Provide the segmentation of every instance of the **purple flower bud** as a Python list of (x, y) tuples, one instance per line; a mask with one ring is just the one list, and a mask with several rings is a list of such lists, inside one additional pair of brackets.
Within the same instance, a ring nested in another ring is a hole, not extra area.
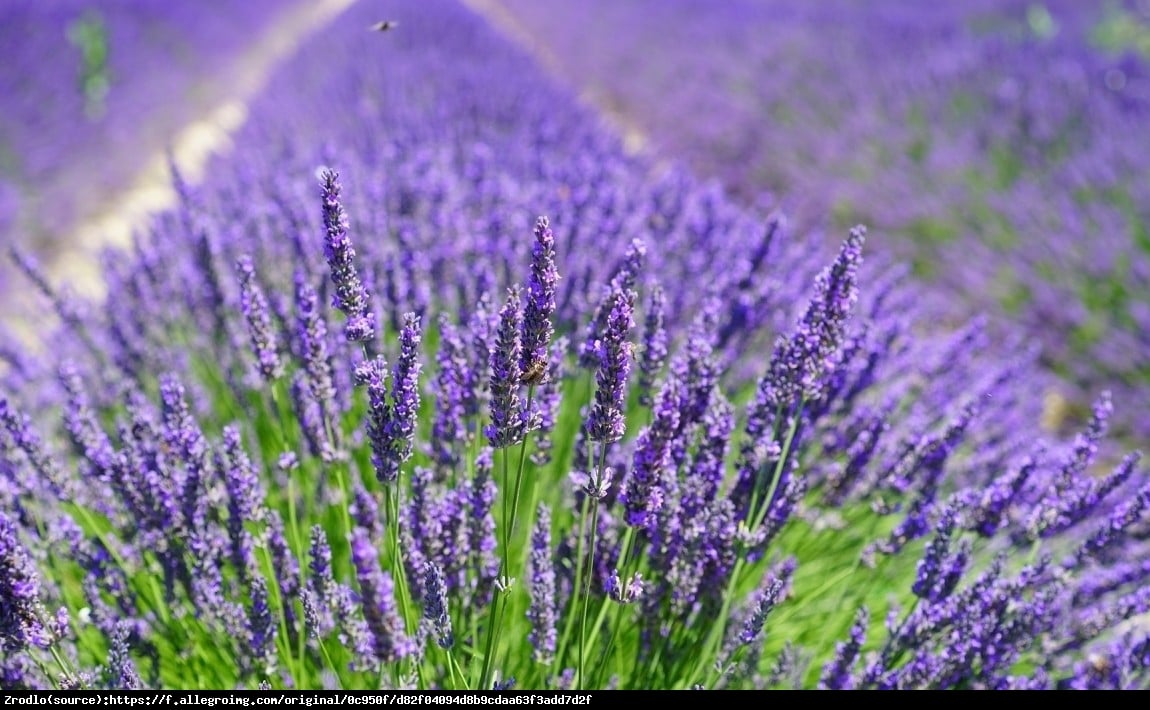
[(551, 541), (551, 517), (549, 508), (541, 503), (538, 509), (536, 522), (531, 539), (530, 566), (530, 590), (531, 602), (527, 614), (531, 629), (528, 639), (533, 648), (533, 659), (540, 663), (549, 664), (554, 660), (558, 639), (558, 618), (556, 576)]
[(764, 378), (773, 401), (769, 403), (772, 410), (791, 407), (801, 399), (814, 400), (822, 395), (826, 375), (834, 368), (848, 317), (857, 299), (857, 273), (861, 262), (865, 228), (855, 227), (850, 233), (835, 262), (817, 277), (814, 296), (792, 336), (778, 339), (768, 371)]
[(652, 290), (646, 310), (642, 343), (642, 351), (639, 364), (639, 377), (637, 386), (639, 394), (639, 404), (650, 407), (655, 383), (664, 365), (668, 355), (668, 337), (664, 323), (666, 303), (665, 295), (662, 286), (655, 286)]
[(452, 648), (454, 644), (454, 638), (451, 621), (447, 604), (447, 591), (442, 570), (433, 562), (427, 562), (424, 571), (424, 619), (431, 625), (438, 644), (441, 648), (448, 649)]
[(539, 217), (534, 230), (535, 240), (524, 314), (521, 356), (520, 362), (523, 383), (531, 386), (545, 381), (549, 360), (549, 346), (555, 330), (552, 321), (556, 308), (556, 287), (559, 277), (555, 261), (555, 242), (547, 217)]
[(846, 690), (853, 689), (855, 682), (852, 672), (862, 647), (865, 642), (870, 619), (869, 612), (866, 607), (861, 607), (857, 613), (846, 642), (837, 642), (834, 659), (824, 665), (819, 682), (819, 689)]
[(640, 240), (634, 240), (629, 246), (624, 258), (604, 291), (602, 300), (598, 305), (588, 326), (584, 342), (580, 348), (579, 357), (580, 366), (588, 368), (598, 367), (601, 361), (599, 344), (606, 336), (609, 320), (617, 302), (619, 293), (631, 293), (635, 287), (638, 275), (646, 259), (646, 245)]
[(678, 378), (673, 373), (662, 387), (652, 423), (640, 432), (636, 445), (632, 467), (621, 496), (626, 512), (625, 522), (631, 526), (645, 528), (662, 507), (665, 498), (661, 480), (668, 462), (670, 444), (679, 427), (681, 389)]
[(490, 386), (491, 394), (490, 406), (492, 423), (484, 430), (493, 448), (504, 448), (519, 443), (526, 434), (527, 417), (519, 393), (522, 377), (520, 366), (522, 350), (521, 343), (521, 331), (522, 313), (520, 306), (520, 291), (516, 285), (508, 290), (508, 300), (501, 311), (496, 343), (490, 354), (491, 372)]
[(469, 434), (465, 421), (467, 414), (466, 405), (471, 366), (467, 359), (467, 352), (457, 327), (451, 323), (446, 315), (441, 315), (439, 322), (439, 348), (436, 358), (437, 369), (434, 385), (436, 400), (431, 436), (432, 455), (441, 471), (450, 471), (458, 465)]
[(633, 307), (635, 295), (633, 291), (618, 291), (614, 293), (613, 302), (602, 337), (597, 343), (599, 366), (597, 371), (595, 399), (587, 427), (590, 440), (610, 443), (620, 440), (625, 432), (625, 417), (627, 382), (631, 367), (631, 344), (627, 339), (633, 324)]
[(108, 657), (107, 672), (109, 689), (124, 690), (144, 690), (145, 687), (130, 656), (129, 641), (132, 629), (132, 625), (121, 621), (116, 624), (112, 636)]
[(356, 527), (352, 534), (351, 553), (360, 588), (362, 610), (373, 640), (372, 649), (376, 662), (386, 664), (393, 663), (409, 656), (415, 651), (415, 644), (407, 636), (396, 607), (391, 576), (381, 570), (377, 552), (364, 528)]
[(257, 576), (252, 579), (251, 588), (251, 605), (247, 619), (248, 647), (251, 662), (258, 664), (257, 668), (265, 668), (272, 663), (275, 653), (275, 645), (276, 623), (269, 604), (269, 594), (267, 584), (263, 577)]
[(253, 262), (250, 256), (244, 255), (237, 260), (236, 267), (240, 274), (241, 294), (241, 309), (247, 322), (251, 344), (256, 355), (259, 371), (266, 381), (273, 381), (282, 376), (284, 368), (280, 357), (266, 297), (256, 279)]
[[(386, 431), (389, 454), (386, 468), (380, 480), (393, 481), (397, 479), (401, 466), (410, 459), (414, 450), (414, 440), (420, 403), (419, 380), (421, 365), (419, 359), (422, 334), (419, 317), (409, 312), (404, 317), (400, 338), (400, 354), (393, 373), (392, 405)], [(377, 476), (381, 472), (377, 466)]]
[(369, 295), (360, 278), (355, 265), (356, 253), (348, 235), (349, 224), (340, 199), (341, 186), (338, 180), (338, 173), (325, 169), (321, 175), (324, 226), (325, 230), (324, 253), (330, 268), (332, 282), (335, 288), (331, 305), (346, 314), (345, 335), (349, 342), (367, 342), (375, 336), (374, 314), (370, 308)]
[(6, 653), (15, 654), (30, 646), (47, 647), (53, 640), (50, 630), (45, 624), (46, 611), (40, 601), (40, 581), (27, 550), (19, 539), (17, 526), (6, 514), (0, 511), (0, 645)]

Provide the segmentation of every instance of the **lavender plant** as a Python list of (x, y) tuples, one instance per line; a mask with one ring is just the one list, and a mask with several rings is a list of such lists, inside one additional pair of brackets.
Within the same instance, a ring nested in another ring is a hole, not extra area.
[(104, 264), (111, 296), (89, 310), (38, 279), (58, 322), (42, 331), (48, 350), (4, 350), (0, 390), (0, 548), (3, 687), (348, 688), (871, 688), (1146, 687), (1147, 517), (1150, 491), (1136, 455), (1122, 457), (1104, 437), (1112, 406), (1104, 395), (1080, 437), (1037, 444), (1046, 378), (1026, 348), (992, 339), (981, 320), (943, 328), (929, 299), (883, 256), (864, 258), (866, 230), (845, 230), (835, 252), (774, 216), (742, 208), (679, 171), (657, 175), (466, 9), (445, 0), (396, 14), (402, 28), (380, 44), (371, 8), (354, 8), (302, 51), (272, 80), (230, 156), (215, 163), (210, 178)]

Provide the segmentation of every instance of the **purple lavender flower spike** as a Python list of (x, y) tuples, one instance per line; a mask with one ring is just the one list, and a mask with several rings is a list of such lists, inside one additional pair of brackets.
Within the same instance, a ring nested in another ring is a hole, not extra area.
[(392, 391), (392, 403), (389, 420), (385, 430), (389, 453), (381, 480), (392, 481), (397, 479), (401, 466), (411, 458), (414, 448), (414, 440), (420, 403), (419, 378), (421, 367), (419, 359), (422, 334), (420, 320), (414, 313), (408, 313), (404, 317), (400, 338), (401, 351), (393, 372)]
[(323, 210), (325, 233), (324, 251), (331, 273), (331, 279), (335, 289), (332, 299), (332, 306), (346, 314), (345, 335), (349, 343), (371, 341), (375, 333), (374, 314), (370, 306), (370, 297), (360, 278), (355, 265), (356, 252), (348, 235), (349, 224), (340, 199), (341, 188), (337, 172), (325, 169), (321, 174)]
[(262, 289), (256, 280), (253, 262), (250, 256), (244, 255), (237, 260), (236, 267), (240, 275), (241, 295), (241, 309), (247, 322), (251, 343), (256, 356), (259, 370), (264, 379), (270, 382), (282, 376), (284, 369), (280, 356), (267, 300)]
[(551, 541), (551, 516), (549, 507), (541, 503), (538, 508), (536, 522), (531, 539), (530, 568), (529, 572), (531, 581), (530, 587), (531, 603), (527, 613), (531, 628), (528, 639), (533, 648), (533, 657), (536, 662), (549, 665), (554, 660), (558, 641), (558, 616), (556, 578)]
[(662, 388), (653, 414), (654, 418), (650, 425), (642, 430), (637, 440), (632, 467), (621, 496), (626, 512), (625, 522), (633, 527), (646, 528), (662, 507), (664, 499), (661, 481), (668, 463), (669, 449), (680, 423), (680, 404), (682, 388), (677, 377), (672, 373)]
[(666, 296), (662, 287), (657, 284), (651, 291), (644, 319), (643, 343), (639, 366), (640, 373), (637, 385), (639, 396), (639, 403), (644, 406), (649, 406), (653, 403), (652, 396), (655, 382), (665, 363), (668, 353), (668, 337), (665, 325)]
[(646, 260), (646, 245), (640, 239), (632, 241), (621, 263), (606, 288), (588, 326), (585, 339), (579, 350), (579, 363), (581, 367), (592, 368), (597, 367), (600, 362), (598, 344), (604, 337), (609, 327), (608, 323), (617, 300), (617, 293), (631, 293), (635, 287), (638, 275)]
[(956, 527), (956, 512), (952, 506), (945, 506), (935, 528), (935, 535), (928, 544), (922, 558), (919, 562), (915, 581), (912, 586), (912, 592), (917, 596), (933, 603), (937, 603), (947, 596), (953, 588), (949, 583), (951, 575), (947, 573), (953, 568), (952, 560), (957, 558), (965, 563), (965, 556), (961, 552), (952, 555), (952, 536)]
[(848, 640), (844, 642), (837, 642), (833, 660), (824, 665), (818, 685), (819, 689), (844, 690), (854, 689), (855, 679), (852, 671), (865, 641), (870, 618), (868, 608), (862, 607), (858, 611), (854, 622), (850, 630)]
[(588, 424), (588, 435), (591, 440), (609, 443), (620, 440), (625, 432), (625, 414), (627, 381), (631, 366), (631, 344), (627, 339), (633, 324), (633, 307), (636, 294), (632, 291), (616, 291), (613, 295), (613, 303), (601, 338), (597, 343), (599, 358), (599, 367), (597, 371), (595, 399)]
[(534, 232), (535, 240), (532, 257), (531, 273), (528, 284), (526, 302), (524, 306), (523, 329), (520, 361), (523, 384), (536, 385), (545, 381), (549, 362), (549, 348), (554, 332), (553, 318), (556, 310), (556, 287), (560, 276), (555, 261), (555, 240), (547, 217), (541, 217), (537, 220)]
[(19, 539), (17, 525), (5, 514), (0, 511), (0, 646), (8, 653), (15, 654), (29, 647), (46, 647), (53, 642), (51, 631), (45, 623), (46, 612), (40, 599), (40, 580), (27, 550)]
[(466, 350), (458, 329), (443, 313), (439, 320), (440, 345), (436, 358), (437, 370), (434, 385), (436, 401), (431, 436), (431, 452), (439, 470), (443, 473), (450, 471), (461, 462), (461, 449), (465, 444), (469, 434), (465, 423), (468, 380), (474, 376), (467, 358)]
[(737, 638), (739, 643), (745, 645), (753, 643), (761, 634), (768, 615), (783, 598), (785, 588), (788, 582), (788, 578), (782, 578), (772, 577), (763, 588), (756, 601)]
[(224, 452), (217, 464), (223, 473), (224, 481), (228, 496), (228, 520), (227, 524), (232, 562), (243, 582), (249, 569), (254, 566), (252, 535), (245, 529), (245, 522), (263, 523), (267, 515), (261, 482), (241, 442), (239, 430), (234, 426), (226, 426), (223, 431)]
[(120, 622), (115, 625), (111, 640), (107, 668), (108, 689), (121, 690), (145, 690), (145, 686), (130, 656), (129, 641), (132, 629), (131, 624)]
[[(307, 281), (304, 272), (298, 272), (295, 279), (295, 300), (297, 312), (296, 337), (309, 393), (318, 406), (322, 420), (331, 423), (336, 415), (336, 392), (328, 345), (328, 332), (326, 322), (318, 309), (318, 296), (315, 290)], [(327, 442), (329, 446), (335, 447), (336, 442)], [(332, 452), (323, 452), (329, 456)]]
[(427, 562), (424, 571), (424, 618), (432, 629), (438, 645), (444, 649), (451, 649), (454, 644), (454, 636), (447, 604), (447, 589), (441, 568), (433, 562)]
[(372, 638), (372, 650), (376, 662), (384, 664), (393, 663), (409, 656), (415, 651), (415, 644), (407, 635), (395, 604), (392, 579), (389, 574), (381, 570), (377, 552), (364, 528), (356, 527), (352, 534), (351, 554), (360, 587), (362, 610)]
[(846, 323), (858, 295), (857, 278), (866, 231), (862, 226), (852, 229), (835, 262), (817, 277), (814, 296), (793, 334), (778, 341), (765, 379), (773, 396), (772, 409), (792, 406), (801, 399), (813, 400), (821, 396), (826, 374), (835, 368), (835, 360), (844, 335)]
[(247, 618), (248, 650), (251, 656), (248, 660), (260, 669), (268, 667), (273, 661), (275, 653), (275, 642), (276, 626), (275, 619), (269, 604), (269, 595), (267, 583), (262, 576), (254, 576), (251, 585), (251, 606)]
[(504, 448), (519, 443), (526, 436), (527, 418), (523, 403), (519, 396), (522, 374), (520, 367), (522, 351), (521, 332), (522, 312), (520, 306), (520, 292), (518, 286), (509, 287), (507, 301), (500, 313), (500, 318), (495, 346), (490, 354), (491, 372), (490, 388), (491, 392), (490, 406), (492, 423), (484, 430), (493, 448)]
[(372, 461), (378, 481), (390, 483), (396, 480), (394, 476), (389, 479), (385, 476), (390, 473), (397, 475), (398, 471), (390, 463), (391, 453), (388, 432), (392, 415), (387, 397), (386, 379), (388, 375), (386, 362), (381, 355), (364, 363), (357, 372), (357, 376), (366, 382), (369, 402), (367, 431), (372, 451)]

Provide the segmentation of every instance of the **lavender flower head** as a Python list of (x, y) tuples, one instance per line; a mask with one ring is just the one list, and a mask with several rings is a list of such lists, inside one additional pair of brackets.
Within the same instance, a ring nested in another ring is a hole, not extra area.
[(44, 611), (40, 598), (40, 582), (31, 558), (19, 539), (16, 525), (2, 512), (0, 512), (0, 645), (7, 653), (16, 653), (29, 646), (46, 647), (51, 643), (51, 632), (44, 622)]
[(454, 638), (451, 619), (448, 611), (446, 583), (441, 568), (433, 562), (427, 562), (424, 571), (425, 575), (424, 584), (425, 593), (424, 602), (424, 618), (430, 624), (438, 645), (444, 649), (451, 649), (454, 644)]
[(610, 443), (620, 440), (625, 432), (625, 413), (627, 381), (631, 366), (631, 343), (626, 339), (634, 324), (633, 317), (635, 292), (619, 290), (613, 294), (613, 302), (605, 331), (596, 343), (599, 360), (599, 366), (596, 376), (597, 389), (588, 427), (589, 440)]
[(392, 577), (381, 570), (377, 552), (365, 529), (357, 527), (353, 532), (351, 543), (351, 553), (360, 587), (362, 610), (372, 637), (372, 649), (378, 663), (392, 663), (407, 657), (415, 651), (415, 644), (407, 636), (395, 603)]
[(492, 423), (484, 430), (493, 448), (505, 448), (523, 440), (527, 429), (527, 420), (523, 402), (518, 395), (522, 377), (521, 363), (522, 357), (520, 291), (517, 285), (508, 290), (507, 301), (501, 311), (495, 347), (491, 351), (490, 407)]
[(236, 266), (240, 275), (241, 295), (241, 309), (248, 324), (251, 343), (257, 357), (258, 366), (261, 374), (268, 381), (277, 380), (283, 373), (284, 369), (279, 354), (269, 312), (268, 302), (261, 288), (256, 280), (253, 262), (250, 256), (244, 255), (237, 260)]
[(420, 402), (419, 377), (421, 366), (419, 359), (419, 348), (422, 336), (420, 320), (413, 312), (404, 315), (404, 322), (400, 336), (401, 350), (393, 375), (392, 405), (386, 431), (389, 455), (385, 462), (386, 466), (382, 480), (396, 480), (401, 465), (410, 459), (414, 448), (414, 439)]
[(337, 172), (325, 169), (321, 173), (323, 212), (325, 231), (324, 252), (331, 271), (331, 279), (335, 289), (331, 305), (346, 314), (345, 335), (349, 342), (365, 342), (374, 338), (374, 316), (369, 306), (369, 295), (360, 278), (355, 266), (356, 253), (348, 235), (349, 224), (340, 199), (341, 188)]
[(802, 398), (812, 400), (821, 396), (826, 376), (834, 367), (849, 315), (858, 297), (857, 277), (862, 258), (862, 248), (866, 232), (860, 225), (851, 230), (834, 263), (816, 278), (816, 292), (796, 330), (789, 338), (781, 338), (776, 346), (766, 379), (773, 397), (772, 408), (787, 407)]
[(554, 333), (553, 319), (556, 309), (556, 287), (559, 277), (555, 261), (555, 241), (547, 217), (540, 217), (537, 221), (534, 232), (535, 238), (530, 276), (524, 313), (521, 359), (522, 380), (524, 384), (535, 385), (544, 382), (547, 376), (548, 348)]
[(530, 587), (531, 603), (527, 613), (532, 628), (528, 638), (533, 648), (533, 657), (537, 662), (548, 664), (554, 660), (558, 639), (558, 618), (556, 577), (551, 542), (551, 515), (549, 507), (541, 503), (538, 508), (536, 523), (531, 538), (530, 567)]
[(418, 381), (421, 366), (418, 360), (421, 331), (418, 317), (409, 313), (405, 317), (401, 338), (401, 352), (393, 373), (391, 398), (389, 402), (386, 384), (387, 372), (386, 363), (381, 356), (362, 364), (357, 375), (367, 386), (369, 403), (368, 420), (368, 434), (372, 449), (372, 460), (378, 481), (388, 483), (396, 481), (402, 464), (409, 460), (413, 452), (415, 431), (420, 399)]

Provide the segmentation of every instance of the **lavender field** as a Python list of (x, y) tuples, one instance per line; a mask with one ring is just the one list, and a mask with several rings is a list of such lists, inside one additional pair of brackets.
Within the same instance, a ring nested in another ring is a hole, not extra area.
[(172, 161), (163, 181), (175, 203), (136, 224), (129, 246), (105, 250), (95, 291), (53, 276), (50, 265), (77, 247), (68, 237), (134, 176), (170, 133), (203, 110), (186, 88), (222, 82), (298, 3), (264, 0), (212, 19), (211, 4), (57, 0), (0, 4), (0, 235), (6, 247), (0, 341), (0, 687), (7, 689), (1150, 689), (1150, 477), (1139, 453), (1150, 433), (1141, 409), (1150, 391), (1150, 10), (1138, 3), (1023, 2), (590, 0), (360, 1), (308, 29), (250, 97), (225, 149), (200, 166)]

